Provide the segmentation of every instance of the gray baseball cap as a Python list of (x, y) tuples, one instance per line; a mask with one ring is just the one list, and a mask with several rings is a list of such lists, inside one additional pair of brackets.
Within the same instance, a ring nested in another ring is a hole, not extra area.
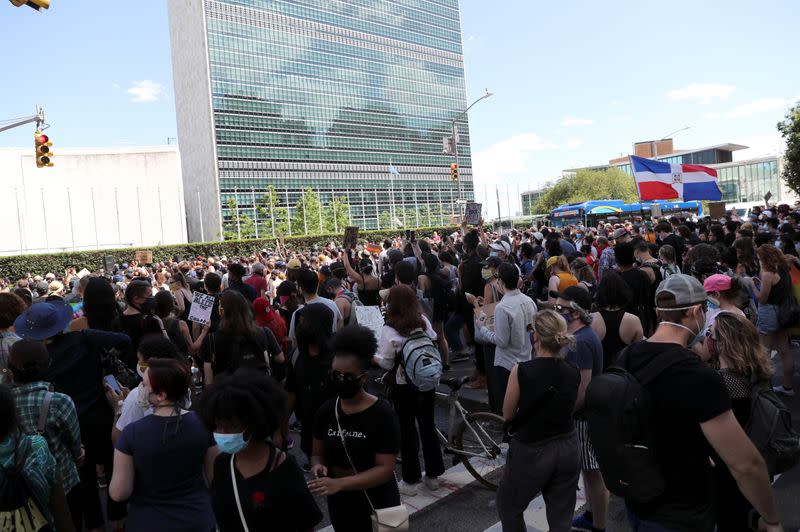
[(676, 274), (669, 277), (660, 283), (656, 291), (656, 301), (663, 294), (671, 295), (674, 300), (664, 305), (659, 305), (659, 308), (673, 308), (678, 309), (702, 303), (707, 300), (707, 296), (703, 287), (699, 280), (692, 276), (684, 274)]

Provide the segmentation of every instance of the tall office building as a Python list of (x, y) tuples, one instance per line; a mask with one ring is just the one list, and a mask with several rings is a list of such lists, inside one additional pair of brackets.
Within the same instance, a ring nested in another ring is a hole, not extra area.
[[(427, 224), (426, 216), (442, 213), (449, 219), (458, 196), (458, 186), (451, 179), (452, 156), (443, 154), (443, 137), (451, 135), (451, 123), (467, 106), (458, 0), (172, 0), (168, 1), (177, 116), (189, 235), (192, 240), (220, 239), (224, 222), (239, 212), (257, 218), (260, 236), (271, 235), (272, 225), (262, 199), (269, 186), (275, 187), (282, 208), (295, 209), (304, 188), (314, 188), (325, 205), (334, 196), (347, 198), (353, 223), (363, 228), (384, 227), (390, 218), (406, 225)], [(457, 122), (459, 167), (464, 199), (473, 197), (468, 121), (465, 116)], [(292, 234), (301, 234), (307, 229), (294, 224)], [(235, 198), (236, 212), (228, 207)]]

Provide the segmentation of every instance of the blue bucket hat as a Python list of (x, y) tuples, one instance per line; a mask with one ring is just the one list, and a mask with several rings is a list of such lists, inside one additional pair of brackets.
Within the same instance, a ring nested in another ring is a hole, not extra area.
[(45, 340), (65, 331), (73, 316), (73, 309), (69, 304), (59, 301), (35, 303), (15, 320), (14, 327), (17, 335), (24, 339), (33, 340)]

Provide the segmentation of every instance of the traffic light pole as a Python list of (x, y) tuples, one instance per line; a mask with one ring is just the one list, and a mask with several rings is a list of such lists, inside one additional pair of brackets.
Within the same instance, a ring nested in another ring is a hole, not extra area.
[(38, 129), (44, 122), (44, 113), (41, 107), (37, 109), (37, 114), (33, 116), (16, 120), (6, 125), (0, 126), (0, 132), (2, 132), (31, 123), (36, 123)]
[[(458, 169), (459, 158), (458, 160), (458, 144), (456, 122), (466, 115), (473, 106), (479, 102), (493, 95), (493, 93), (489, 92), (487, 89), (485, 94), (476, 100), (452, 120), (451, 125), (453, 154), (455, 159), (455, 163)], [(461, 176), (459, 175), (457, 180), (458, 184), (458, 199), (460, 203), (463, 199), (463, 190), (461, 182)], [(461, 212), (461, 207), (459, 202), (459, 213)]]

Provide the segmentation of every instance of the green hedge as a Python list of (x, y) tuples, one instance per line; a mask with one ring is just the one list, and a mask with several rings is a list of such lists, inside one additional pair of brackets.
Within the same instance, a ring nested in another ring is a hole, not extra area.
[[(176, 257), (180, 258), (218, 256), (224, 255), (228, 257), (248, 256), (264, 248), (274, 249), (276, 245), (276, 238), (233, 240), (214, 242), (205, 242), (160, 246), (68, 252), (51, 254), (21, 255), (0, 257), (0, 277), (16, 279), (27, 273), (43, 275), (48, 272), (63, 273), (68, 267), (74, 267), (79, 270), (83, 268), (93, 271), (102, 268), (104, 256), (113, 256), (116, 263), (130, 262), (134, 257), (134, 252), (138, 250), (148, 250), (153, 252), (153, 261), (158, 262), (171, 260)], [(286, 248), (306, 250), (316, 246), (323, 247), (332, 241), (340, 243), (342, 239), (341, 233), (334, 235), (319, 235), (285, 238)], [(400, 234), (396, 231), (360, 231), (359, 240), (379, 243), (388, 238), (396, 237)], [(459, 229), (454, 227), (433, 227), (416, 229), (417, 235), (424, 237), (431, 236), (435, 230), (441, 234), (450, 234)]]

